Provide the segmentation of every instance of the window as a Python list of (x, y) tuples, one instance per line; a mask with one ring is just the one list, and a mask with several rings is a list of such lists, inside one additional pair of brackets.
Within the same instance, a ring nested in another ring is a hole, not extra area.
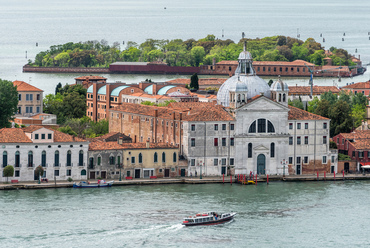
[(8, 164), (7, 152), (5, 150), (3, 153), (3, 167), (6, 167)]
[(249, 133), (256, 133), (256, 121), (255, 121), (250, 125), (249, 129)]
[(79, 155), (79, 166), (83, 166), (83, 158), (84, 154), (82, 150), (80, 150)]
[(308, 123), (305, 123), (305, 129), (308, 129)]
[(18, 151), (16, 151), (15, 156), (15, 167), (20, 167), (20, 152)]
[(355, 157), (355, 151), (352, 151), (352, 157)]
[(192, 124), (191, 127), (191, 131), (195, 131), (195, 124)]
[(218, 158), (214, 158), (214, 166), (217, 166), (218, 164)]
[(327, 123), (325, 121), (323, 124), (323, 129), (327, 129)]
[(72, 166), (71, 157), (71, 152), (69, 149), (67, 152), (67, 161), (66, 166)]
[(43, 139), (45, 139), (45, 134), (41, 134), (41, 139), (45, 140)]
[(361, 151), (358, 152), (358, 157), (361, 158), (365, 157), (364, 156), (364, 152), (363, 151), (359, 152)]
[(222, 146), (226, 146), (226, 138), (222, 138)]
[(293, 164), (293, 157), (289, 157), (288, 161), (289, 159), (289, 162), (287, 163), (292, 164)]
[(81, 176), (86, 176), (86, 170), (84, 168), (81, 172)]
[(293, 145), (293, 137), (289, 137), (289, 145)]
[(218, 146), (218, 138), (214, 138), (214, 146)]
[(339, 144), (339, 137), (337, 137), (337, 142), (335, 143)]
[(39, 134), (35, 134), (35, 139), (39, 139)]
[(304, 163), (307, 164), (308, 164), (308, 156), (305, 156), (304, 159)]
[(297, 136), (297, 145), (301, 145), (301, 137), (299, 136)]
[(21, 114), (22, 112), (21, 111), (21, 107), (18, 107), (18, 113)]
[(301, 164), (301, 157), (297, 157), (296, 160), (297, 164)]
[(265, 133), (266, 131), (266, 120), (264, 119), (258, 119), (258, 133)]
[(191, 166), (195, 166), (195, 159), (191, 159)]
[(162, 162), (165, 163), (166, 161), (166, 155), (164, 151), (162, 154)]
[(269, 121), (268, 122), (268, 133), (274, 133), (275, 132), (273, 124)]
[(20, 172), (21, 171), (17, 170), (15, 172), (15, 177), (20, 177)]
[(21, 101), (22, 99), (21, 94), (18, 94), (18, 100)]
[(226, 165), (226, 158), (222, 158), (221, 163), (222, 165)]
[(38, 105), (36, 108), (36, 113), (40, 113), (40, 107)]
[(230, 124), (230, 130), (234, 130), (234, 124)]
[(109, 163), (110, 165), (114, 165), (115, 163), (115, 157), (114, 156), (110, 156), (109, 159)]
[(331, 156), (331, 162), (334, 163), (335, 161), (335, 156)]
[(273, 157), (271, 158), (275, 157), (275, 145), (276, 144), (272, 143), (270, 145), (270, 157)]
[(40, 99), (40, 94), (36, 94), (36, 100), (39, 101)]
[(289, 129), (292, 130), (293, 128), (293, 123), (289, 123)]
[(52, 139), (52, 134), (50, 132), (48, 135), (48, 139)]
[(71, 176), (71, 170), (69, 169), (67, 170), (66, 171), (66, 176)]
[(191, 147), (195, 147), (195, 138), (192, 138), (191, 141)]
[(134, 164), (135, 164), (135, 157), (133, 155), (131, 158), (131, 163)]
[(234, 158), (230, 158), (230, 165), (234, 165)]
[(34, 152), (30, 151), (28, 153), (28, 167), (33, 167), (33, 153)]
[(323, 136), (323, 144), (327, 144), (327, 136)]
[(139, 163), (143, 163), (143, 158), (142, 153), (139, 153), (138, 160)]
[(59, 151), (55, 151), (54, 162), (54, 166), (59, 166)]
[(173, 154), (173, 162), (176, 163), (177, 161), (177, 154), (175, 151)]
[(297, 129), (301, 129), (301, 123), (297, 123)]
[(54, 170), (54, 176), (59, 176), (59, 170)]
[(327, 163), (327, 158), (328, 157), (324, 156), (322, 158), (322, 163), (325, 164)]
[(306, 144), (307, 146), (308, 142), (308, 136), (305, 136), (304, 139), (304, 144)]
[(154, 163), (157, 163), (158, 161), (158, 155), (156, 151), (154, 154)]
[(222, 124), (222, 130), (226, 130), (226, 124)]
[(217, 131), (218, 129), (218, 124), (214, 124), (214, 130)]
[(252, 143), (249, 143), (248, 146), (248, 158), (252, 158)]
[(97, 165), (100, 166), (101, 164), (101, 158), (102, 157), (98, 156), (97, 161)]
[(230, 138), (230, 146), (234, 146), (234, 138)]

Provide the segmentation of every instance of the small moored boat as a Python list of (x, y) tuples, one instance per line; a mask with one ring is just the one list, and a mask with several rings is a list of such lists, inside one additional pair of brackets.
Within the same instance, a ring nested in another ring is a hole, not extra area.
[(93, 183), (82, 181), (78, 183), (74, 183), (73, 186), (75, 188), (89, 188), (106, 187), (111, 187), (113, 185), (114, 181), (110, 181), (106, 182), (105, 180), (100, 180), (96, 183)]
[(213, 225), (220, 224), (233, 220), (233, 219), (236, 214), (237, 213), (222, 213), (210, 212), (208, 213), (201, 213), (197, 214), (194, 216), (190, 216), (187, 218), (185, 218), (182, 224), (186, 226), (205, 225)]

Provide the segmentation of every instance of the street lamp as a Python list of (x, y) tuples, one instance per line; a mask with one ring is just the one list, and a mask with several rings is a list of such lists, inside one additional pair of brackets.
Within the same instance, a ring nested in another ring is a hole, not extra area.
[(121, 163), (117, 165), (120, 170), (119, 181), (122, 181), (121, 172), (121, 168), (122, 170), (123, 164)]

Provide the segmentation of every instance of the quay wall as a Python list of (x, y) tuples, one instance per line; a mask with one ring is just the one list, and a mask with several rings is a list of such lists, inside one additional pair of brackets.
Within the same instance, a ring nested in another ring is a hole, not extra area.
[(26, 65), (24, 66), (23, 67), (23, 72), (30, 72), (49, 73), (95, 73), (108, 74), (110, 73), (109, 68), (103, 68), (91, 67), (87, 68), (77, 67), (34, 67)]

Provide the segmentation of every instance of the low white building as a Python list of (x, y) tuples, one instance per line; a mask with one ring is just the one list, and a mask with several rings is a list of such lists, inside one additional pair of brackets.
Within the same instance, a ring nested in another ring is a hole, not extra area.
[(30, 126), (22, 129), (18, 128), (6, 128), (0, 129), (0, 153), (2, 156), (0, 171), (2, 175), (0, 179), (3, 182), (7, 180), (3, 173), (4, 168), (8, 165), (14, 166), (14, 176), (9, 178), (9, 180), (28, 181), (33, 181), (39, 178), (34, 172), (37, 166), (42, 166), (44, 170), (42, 177), (51, 180), (66, 180), (71, 177), (74, 180), (83, 180), (87, 179), (87, 164), (88, 148), (89, 142), (85, 140), (42, 126)]

